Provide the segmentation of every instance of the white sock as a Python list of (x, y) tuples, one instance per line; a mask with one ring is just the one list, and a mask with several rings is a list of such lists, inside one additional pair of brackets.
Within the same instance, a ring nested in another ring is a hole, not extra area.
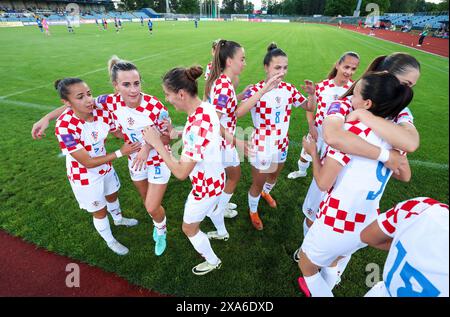
[(228, 233), (227, 230), (225, 226), (224, 215), (223, 211), (220, 211), (217, 207), (209, 216), (209, 217), (213, 223), (219, 235), (225, 235)]
[(164, 217), (163, 221), (159, 223), (154, 220), (153, 219), (153, 223), (157, 230), (157, 234), (159, 235), (163, 235), (165, 234), (167, 230), (166, 229), (166, 217)]
[(303, 162), (300, 160), (298, 160), (298, 168), (300, 172), (304, 172), (309, 168), (310, 164), (310, 162)]
[(220, 194), (220, 198), (217, 209), (223, 212), (227, 206), (233, 195), (233, 193), (229, 194), (223, 191), (221, 195)]
[(117, 200), (111, 203), (107, 202), (107, 209), (108, 211), (111, 215), (114, 221), (118, 221), (122, 220), (122, 215), (119, 201), (120, 200), (116, 199)]
[(259, 202), (261, 195), (259, 195), (256, 197), (251, 196), (249, 192), (248, 195), (248, 201), (250, 212), (255, 213), (257, 212)]
[(309, 228), (306, 221), (306, 217), (303, 222), (303, 229), (304, 237), (306, 237), (307, 233), (309, 230)]
[(347, 256), (345, 256), (345, 257), (339, 260), (337, 264), (338, 272), (337, 272), (339, 277), (342, 276), (342, 275), (346, 268), (351, 258), (351, 255)]
[(272, 190), (276, 183), (272, 184), (266, 182), (263, 187), (263, 189), (264, 193), (269, 194), (271, 190)]
[(200, 231), (194, 236), (190, 237), (188, 237), (195, 250), (206, 259), (207, 262), (213, 265), (217, 264), (219, 260), (219, 258), (217, 257), (212, 249), (210, 242), (207, 236), (204, 232)]
[(110, 227), (109, 219), (110, 218), (106, 217), (102, 219), (98, 219), (93, 217), (93, 220), (94, 226), (100, 235), (107, 243), (111, 242), (115, 240), (112, 234)]
[(330, 288), (319, 272), (314, 275), (309, 277), (304, 276), (304, 278), (312, 297), (333, 297), (333, 295)]
[(327, 283), (331, 290), (333, 289), (337, 282), (339, 278), (338, 273), (338, 267), (336, 266), (334, 267), (326, 267), (321, 269), (320, 273), (322, 277)]

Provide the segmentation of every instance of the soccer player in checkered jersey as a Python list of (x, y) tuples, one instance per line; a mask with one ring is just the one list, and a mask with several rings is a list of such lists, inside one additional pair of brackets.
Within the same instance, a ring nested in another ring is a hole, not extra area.
[[(163, 87), (167, 101), (174, 105), (175, 109), (188, 113), (188, 118), (182, 134), (183, 147), (181, 156), (179, 160), (175, 159), (165, 147), (160, 139), (160, 134), (156, 129), (146, 128), (143, 133), (145, 141), (152, 145), (162, 157), (171, 171), (178, 179), (183, 180), (189, 176), (192, 184), (192, 188), (185, 205), (182, 229), (197, 252), (207, 260), (192, 268), (192, 272), (197, 275), (204, 275), (221, 266), (221, 261), (211, 248), (209, 238), (227, 240), (229, 235), (225, 227), (223, 213), (216, 207), (225, 186), (225, 172), (222, 161), (221, 150), (223, 140), (220, 133), (221, 126), (214, 108), (208, 103), (201, 100), (198, 96), (197, 78), (201, 77), (202, 69), (199, 65), (189, 68), (175, 68), (169, 71), (163, 78)], [(217, 231), (206, 234), (200, 230), (200, 224), (207, 215), (215, 226)]]
[[(170, 172), (158, 154), (143, 142), (141, 130), (148, 125), (156, 125), (163, 130), (168, 119), (167, 109), (154, 97), (141, 92), (140, 75), (135, 65), (129, 62), (121, 61), (115, 56), (109, 62), (111, 79), (116, 93), (109, 95), (103, 95), (96, 98), (96, 107), (111, 112), (121, 131), (125, 141), (138, 141), (144, 143), (140, 151), (128, 157), (128, 164), (130, 176), (144, 203), (147, 211), (152, 218), (154, 223), (153, 238), (155, 242), (155, 254), (159, 256), (163, 253), (166, 247), (166, 222), (165, 211), (161, 204), (170, 176)], [(33, 125), (32, 132), (33, 138), (40, 138), (48, 126), (50, 120), (60, 115), (64, 111), (65, 105), (49, 113)], [(169, 137), (163, 136), (166, 145), (169, 141)]]
[(255, 154), (249, 158), (252, 166), (252, 175), (253, 181), (248, 194), (248, 201), (252, 225), (258, 230), (263, 230), (263, 224), (258, 213), (259, 198), (262, 196), (272, 208), (276, 208), (277, 204), (270, 194), (285, 163), (287, 156), (289, 142), (288, 133), (292, 107), (301, 107), (308, 111), (313, 111), (315, 107), (312, 94), (306, 99), (292, 84), (282, 81), (287, 74), (288, 64), (288, 58), (285, 52), (272, 43), (268, 48), (263, 61), (266, 77), (263, 81), (251, 86), (236, 112), (239, 118), (251, 110), (254, 128), (251, 139), (251, 146)]
[[(323, 144), (322, 131), (322, 126), (323, 118), (331, 102), (338, 100), (350, 87), (353, 83), (352, 77), (359, 66), (360, 58), (358, 54), (354, 52), (345, 52), (338, 60), (335, 64), (325, 80), (322, 81), (315, 85), (315, 89), (310, 93), (315, 95), (314, 101), (317, 106), (316, 115), (310, 112), (306, 112), (306, 116), (308, 123), (310, 135), (316, 140), (319, 149), (323, 149), (322, 144)], [(307, 174), (307, 170), (310, 164), (311, 159), (302, 149), (300, 157), (298, 161), (298, 170), (288, 174), (288, 179), (295, 179), (299, 177), (305, 177)]]
[(137, 220), (122, 217), (118, 196), (118, 191), (120, 187), (120, 183), (111, 161), (124, 155), (128, 155), (140, 149), (140, 143), (126, 143), (118, 150), (112, 153), (106, 153), (105, 146), (105, 140), (109, 132), (115, 132), (117, 129), (110, 113), (96, 108), (89, 87), (79, 78), (66, 78), (55, 83), (55, 87), (58, 91), (61, 99), (67, 108), (56, 121), (55, 133), (62, 151), (66, 158), (67, 175), (72, 189), (80, 208), (92, 213), (94, 226), (100, 235), (104, 239), (111, 250), (120, 255), (128, 254), (128, 249), (117, 241), (112, 234), (107, 213), (107, 209), (111, 214), (114, 220), (115, 225), (137, 226)]
[[(238, 78), (245, 66), (245, 52), (243, 47), (234, 41), (220, 40), (215, 51), (211, 72), (205, 86), (205, 99), (214, 106), (221, 123), (222, 136), (225, 136), (225, 131), (234, 136), (235, 135), (237, 118), (235, 113), (238, 101), (233, 83), (238, 82)], [(238, 212), (231, 207), (237, 208), (235, 204), (230, 205), (229, 203), (240, 178), (241, 173), (239, 156), (233, 143), (228, 140), (225, 143), (225, 149), (222, 151), (224, 164), (227, 177), (225, 189), (219, 202), (218, 209), (223, 211), (224, 217), (229, 218), (235, 217)]]
[[(322, 125), (323, 120), (330, 104), (335, 101), (347, 91), (353, 83), (352, 77), (359, 65), (360, 58), (358, 54), (354, 52), (345, 52), (339, 59), (333, 67), (326, 80), (319, 83), (315, 86), (315, 96), (314, 100), (317, 105), (317, 110), (315, 115), (306, 111), (306, 115), (309, 127), (309, 135), (315, 139), (320, 156), (325, 155), (326, 145), (323, 140)], [(309, 187), (302, 206), (302, 210), (305, 216), (303, 227), (305, 236), (308, 229), (312, 224), (314, 220), (320, 204), (325, 194), (319, 190), (316, 183), (313, 178)], [(312, 158), (302, 149), (298, 164), (299, 170), (289, 174), (288, 178), (293, 179), (306, 176), (309, 165)], [(298, 261), (298, 248), (294, 255), (294, 260)]]
[(383, 281), (378, 282), (365, 296), (372, 297), (449, 297), (449, 206), (431, 198), (425, 197), (418, 197), (401, 202), (381, 215), (361, 232), (361, 241), (376, 248), (389, 251), (383, 270)]
[[(112, 83), (116, 92), (115, 94), (99, 96), (96, 100), (97, 105), (103, 109), (110, 111), (124, 136), (125, 141), (141, 142), (143, 146), (139, 152), (129, 156), (128, 165), (131, 178), (134, 184), (145, 203), (145, 207), (152, 219), (154, 224), (153, 237), (155, 244), (155, 255), (160, 256), (166, 248), (166, 219), (165, 210), (161, 204), (171, 174), (169, 169), (157, 152), (144, 142), (142, 134), (143, 128), (147, 126), (155, 126), (162, 132), (170, 120), (167, 109), (156, 97), (141, 92), (141, 76), (136, 66), (128, 61), (120, 60), (117, 56), (113, 56), (108, 63)], [(171, 139), (167, 136), (163, 136), (164, 142), (169, 149), (168, 143)]]
[[(419, 145), (419, 135), (413, 123), (413, 117), (410, 110), (406, 107), (396, 118), (390, 120), (374, 115), (369, 111), (362, 109), (353, 110), (351, 103), (351, 94), (346, 94), (334, 103), (333, 108), (324, 113), (322, 128), (324, 143), (346, 153), (381, 161), (388, 168), (397, 173), (398, 167), (406, 159), (396, 151), (385, 152), (379, 147), (369, 143), (350, 132), (343, 129), (345, 121), (361, 121), (387, 142), (397, 149), (410, 153), (415, 151)], [(414, 57), (405, 53), (394, 53), (390, 55), (378, 57), (370, 64), (365, 73), (372, 71), (387, 71), (397, 77), (400, 82), (410, 87), (415, 85), (420, 75), (420, 64)], [(309, 210), (305, 207), (307, 220), (303, 223), (304, 235), (306, 235), (311, 222), (315, 219), (318, 209)], [(350, 257), (340, 262), (344, 269)], [(294, 259), (298, 261), (298, 248), (294, 254)]]
[[(336, 149), (329, 147), (321, 164), (315, 141), (310, 137), (305, 137), (302, 144), (306, 152), (313, 157), (313, 174), (319, 188), (327, 193), (320, 205), (319, 213), (301, 245), (299, 267), (303, 274), (298, 280), (300, 288), (306, 295), (319, 296), (332, 296), (332, 290), (342, 272), (337, 262), (350, 257), (352, 253), (366, 246), (360, 240), (359, 236), (361, 231), (377, 217), (379, 202), (392, 172), (377, 160), (369, 160), (363, 157), (347, 154)], [(385, 118), (395, 118), (409, 103), (412, 99), (413, 93), (410, 87), (401, 84), (396, 77), (386, 72), (365, 74), (356, 84), (353, 91), (352, 105), (354, 109), (363, 108), (367, 109), (377, 116)], [(345, 123), (344, 129), (387, 151), (393, 147), (361, 122), (354, 121)], [(399, 174), (393, 177), (403, 181), (409, 181), (411, 173), (407, 160), (399, 169)]]

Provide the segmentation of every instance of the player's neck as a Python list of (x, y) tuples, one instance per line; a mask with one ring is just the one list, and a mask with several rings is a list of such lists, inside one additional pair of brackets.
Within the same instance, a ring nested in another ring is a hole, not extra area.
[(138, 100), (138, 101), (132, 103), (128, 103), (127, 101), (126, 105), (127, 107), (135, 109), (136, 108), (139, 106), (140, 106), (142, 99), (142, 94), (141, 94), (139, 99)]
[(83, 120), (87, 122), (91, 122), (95, 119), (94, 118), (92, 113), (83, 113), (79, 112), (74, 109), (75, 110), (73, 110), (75, 114), (78, 118)]
[(336, 86), (341, 87), (342, 87), (348, 84), (348, 80), (344, 77), (341, 78), (335, 77), (333, 80)]
[(196, 97), (191, 97), (187, 100), (186, 101), (186, 111), (189, 117), (190, 116), (191, 116), (201, 104), (202, 102), (202, 100), (200, 98)]
[(233, 83), (234, 81), (237, 77), (232, 71), (229, 67), (227, 70), (226, 68), (223, 72), (223, 74), (225, 74)]

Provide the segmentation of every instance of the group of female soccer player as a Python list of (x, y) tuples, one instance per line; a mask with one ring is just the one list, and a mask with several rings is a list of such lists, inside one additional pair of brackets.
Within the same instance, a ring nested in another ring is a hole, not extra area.
[[(205, 90), (202, 98), (198, 91), (198, 80), (203, 72), (202, 67), (174, 68), (165, 73), (162, 83), (166, 101), (188, 115), (184, 129), (178, 132), (172, 125), (167, 108), (155, 97), (141, 92), (141, 75), (135, 65), (114, 56), (109, 62), (109, 70), (114, 93), (93, 98), (87, 84), (79, 78), (66, 78), (57, 82), (55, 86), (64, 105), (45, 116), (33, 126), (32, 137), (41, 137), (50, 120), (57, 118), (55, 132), (66, 159), (67, 173), (74, 194), (81, 208), (93, 214), (94, 226), (110, 248), (118, 254), (126, 254), (129, 250), (112, 237), (107, 211), (112, 215), (115, 225), (135, 226), (138, 221), (122, 217), (117, 194), (120, 184), (111, 162), (127, 154), (130, 176), (154, 224), (155, 255), (160, 256), (166, 248), (166, 213), (161, 204), (171, 174), (181, 180), (190, 178), (192, 187), (185, 204), (182, 229), (195, 249), (206, 260), (192, 269), (193, 274), (202, 275), (221, 267), (222, 262), (212, 249), (209, 239), (228, 240), (229, 236), (224, 219), (235, 217), (237, 205), (230, 202), (241, 175), (239, 151), (247, 156), (252, 168), (252, 183), (248, 192), (249, 219), (256, 230), (264, 230), (258, 211), (260, 196), (274, 209), (278, 206), (271, 194), (286, 161), (289, 144), (288, 132), (292, 107), (306, 109), (309, 132), (304, 138), (298, 171), (288, 174), (291, 179), (306, 175), (307, 166), (312, 162), (313, 178), (302, 208), (305, 215), (303, 242), (293, 255), (303, 275), (298, 280), (300, 288), (306, 296), (330, 296), (354, 252), (368, 244), (388, 250), (396, 232), (400, 232), (400, 218), (410, 226), (413, 221), (437, 209), (447, 221), (447, 268), (436, 273), (436, 264), (405, 272), (397, 267), (386, 277), (390, 282), (378, 286), (371, 294), (397, 296), (403, 280), (410, 294), (428, 295), (432, 285), (439, 295), (448, 294), (448, 206), (427, 198), (412, 199), (418, 204), (404, 202), (387, 213), (379, 214), (379, 203), (390, 176), (406, 182), (412, 175), (405, 154), (415, 151), (419, 145), (419, 135), (413, 124), (413, 117), (407, 107), (413, 97), (412, 89), (420, 75), (420, 65), (414, 57), (404, 53), (396, 53), (375, 59), (360, 79), (354, 82), (352, 78), (360, 63), (359, 54), (347, 51), (336, 62), (327, 78), (316, 85), (307, 79), (301, 87), (308, 94), (307, 98), (293, 85), (284, 81), (288, 68), (288, 55), (273, 43), (269, 45), (263, 61), (265, 76), (260, 82), (247, 86), (241, 94), (236, 93), (240, 75), (245, 67), (245, 50), (238, 42), (219, 39), (212, 44), (213, 61), (207, 66)], [(236, 136), (237, 120), (250, 112), (255, 127), (248, 143)], [(124, 140), (124, 145), (113, 153), (106, 153), (104, 142), (109, 132)], [(177, 159), (171, 154), (170, 141), (182, 137), (182, 155)], [(200, 230), (200, 224), (207, 215), (217, 230), (205, 233)], [(446, 232), (437, 225), (430, 227), (433, 232)], [(417, 247), (407, 241), (401, 244), (409, 246), (417, 254)], [(408, 265), (414, 269), (414, 257), (410, 257)], [(411, 285), (412, 281), (423, 288), (418, 290)], [(442, 282), (442, 273), (447, 279), (447, 287)], [(441, 262), (446, 260), (439, 254)]]

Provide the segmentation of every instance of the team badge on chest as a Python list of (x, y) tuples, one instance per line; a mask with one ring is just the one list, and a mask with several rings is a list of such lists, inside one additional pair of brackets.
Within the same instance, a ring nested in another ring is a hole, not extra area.
[(133, 118), (129, 117), (127, 119), (128, 128), (132, 128), (135, 122), (135, 120)]

